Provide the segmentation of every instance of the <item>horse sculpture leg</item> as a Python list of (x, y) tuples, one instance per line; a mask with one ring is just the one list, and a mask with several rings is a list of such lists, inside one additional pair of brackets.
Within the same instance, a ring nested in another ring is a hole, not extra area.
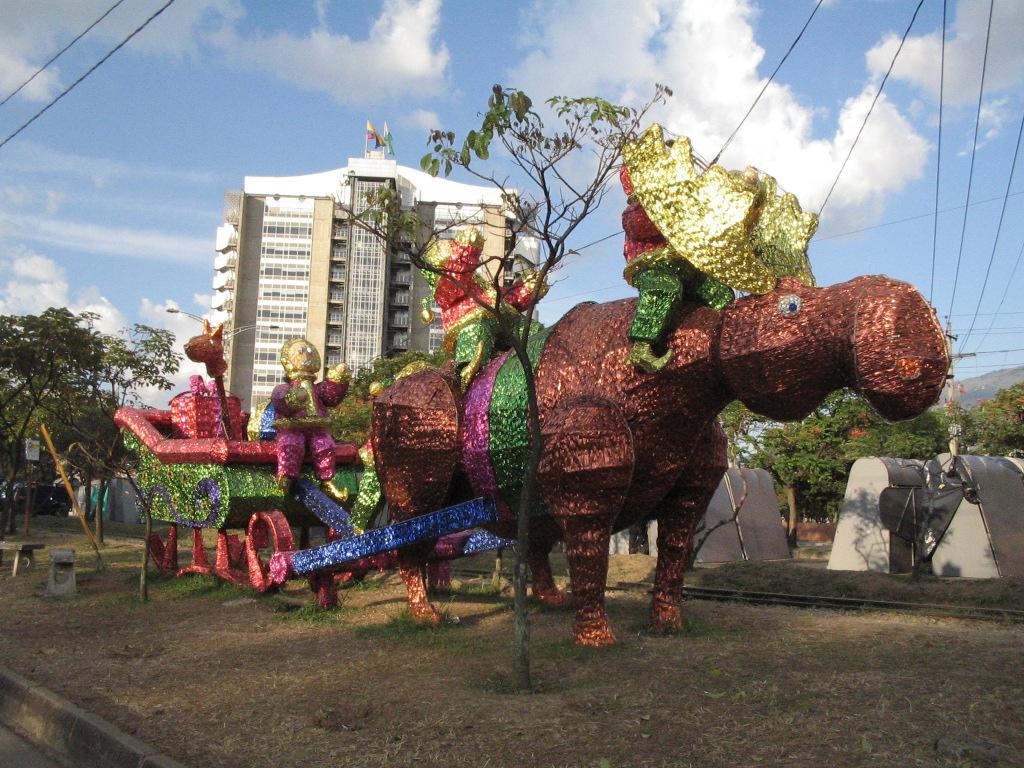
[(604, 599), (608, 562), (608, 550), (612, 524), (623, 504), (632, 476), (634, 460), (631, 432), (618, 407), (608, 401), (597, 398), (579, 398), (559, 406), (546, 419), (543, 428), (545, 451), (539, 475), (541, 489), (553, 515), (563, 527), (576, 613), (574, 637), (577, 644), (589, 646), (611, 645), (616, 641), (608, 625)]
[[(373, 454), (383, 493), (388, 502), (392, 520), (397, 522), (438, 510), (446, 504), (460, 454), (458, 439), (459, 425), (459, 409), (451, 381), (440, 373), (430, 370), (401, 379), (375, 399), (373, 421)], [(442, 618), (429, 601), (423, 575), (427, 558), (433, 549), (435, 540), (431, 539), (401, 548), (398, 553), (399, 573), (407, 587), (409, 613), (418, 621), (437, 624)]]
[(715, 422), (705, 448), (697, 452), (697, 459), (681, 481), (660, 504), (657, 511), (658, 527), (658, 556), (649, 627), (654, 634), (676, 631), (682, 628), (681, 606), (684, 572), (688, 566), (695, 527), (704, 514), (727, 466), (725, 434)]
[(528, 560), (532, 578), (532, 591), (535, 598), (543, 604), (557, 607), (566, 604), (566, 597), (563, 591), (558, 588), (554, 581), (549, 558), (550, 552), (555, 543), (561, 538), (561, 533), (556, 522), (549, 518), (540, 518), (532, 522), (530, 534)]

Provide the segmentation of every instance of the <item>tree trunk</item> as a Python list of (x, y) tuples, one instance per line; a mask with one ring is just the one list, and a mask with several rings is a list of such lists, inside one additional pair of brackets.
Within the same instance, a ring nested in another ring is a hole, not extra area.
[(87, 521), (92, 509), (92, 486), (93, 478), (91, 473), (86, 473), (84, 480), (84, 504), (82, 512), (86, 521)]
[(139, 582), (139, 599), (144, 602), (149, 600), (148, 589), (149, 542), (152, 531), (152, 519), (149, 504), (143, 493), (136, 483), (135, 479), (129, 471), (127, 477), (136, 495), (137, 503), (142, 507), (145, 518), (145, 531), (143, 551), (143, 558)]
[(789, 513), (787, 529), (789, 547), (794, 548), (797, 542), (797, 534), (798, 516), (795, 489), (792, 485), (785, 485), (785, 491)]
[(99, 489), (97, 500), (95, 518), (95, 529), (97, 541), (101, 544), (104, 544), (103, 515), (106, 504), (105, 499), (108, 483), (108, 479), (101, 479)]
[(5, 491), (2, 509), (0, 509), (0, 540), (6, 539), (8, 519), (13, 515), (14, 501), (13, 497), (14, 491), (14, 478), (9, 478), (5, 480)]

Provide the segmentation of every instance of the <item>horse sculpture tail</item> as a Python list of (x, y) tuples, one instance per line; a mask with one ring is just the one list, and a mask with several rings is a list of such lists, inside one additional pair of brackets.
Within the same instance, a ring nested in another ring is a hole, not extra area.
[(358, 493), (351, 513), (350, 520), (353, 527), (359, 531), (365, 531), (380, 508), (383, 498), (382, 488), (376, 470), (372, 447), (368, 441), (359, 451), (359, 455), (362, 461), (364, 470), (359, 482)]

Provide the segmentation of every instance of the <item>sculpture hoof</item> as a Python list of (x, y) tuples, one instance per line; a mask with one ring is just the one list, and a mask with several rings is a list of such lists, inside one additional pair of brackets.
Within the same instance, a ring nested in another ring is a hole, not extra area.
[(537, 601), (549, 607), (563, 607), (568, 603), (568, 599), (564, 591), (557, 589), (552, 589), (541, 591), (534, 591), (534, 596)]
[(616, 644), (616, 638), (610, 629), (606, 620), (595, 620), (597, 621), (579, 622), (575, 623), (574, 640), (576, 645), (587, 647), (604, 647)]
[(442, 622), (442, 618), (439, 612), (429, 603), (417, 603), (409, 605), (409, 612), (413, 619), (418, 623), (435, 626)]
[(652, 607), (650, 625), (649, 629), (652, 634), (658, 635), (669, 634), (681, 631), (683, 627), (680, 607), (676, 605), (669, 605), (656, 602)]

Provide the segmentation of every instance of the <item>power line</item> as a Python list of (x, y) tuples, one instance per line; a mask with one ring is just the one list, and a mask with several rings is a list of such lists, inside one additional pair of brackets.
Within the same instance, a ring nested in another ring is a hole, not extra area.
[(881, 82), (867, 113), (857, 133), (848, 153), (841, 166), (818, 212), (819, 217), (821, 216), (845, 168), (883, 90), (889, 76), (910, 32), (924, 1), (919, 0), (909, 24), (894, 55), (887, 71)]
[(113, 11), (122, 4), (124, 0), (118, 0), (111, 7), (79, 34), (38, 69), (26, 80), (0, 102), (0, 107), (5, 104), (31, 82), (41, 73), (98, 24), (102, 21)]
[(973, 172), (974, 171), (983, 95), (991, 28), (992, 13), (994, 5), (994, 0), (990, 0), (990, 7), (987, 27), (986, 38), (979, 89), (978, 104), (976, 114), (976, 121), (973, 140), (965, 209), (963, 218), (961, 236), (954, 278), (952, 294), (950, 302), (950, 312), (954, 307), (966, 230), (967, 214), (972, 190)]
[(933, 224), (933, 235), (931, 269), (928, 298), (931, 305), (933, 298), (937, 245), (937, 236), (940, 181), (942, 134), (942, 127), (944, 92), (944, 65), (946, 38), (947, 16), (947, 0), (943, 0), (942, 33), (942, 43), (940, 59), (940, 94), (938, 120), (938, 134), (936, 164), (935, 202), (935, 216)]
[(53, 106), (78, 85), (147, 26), (151, 22), (171, 5), (176, 0), (167, 0), (162, 6), (83, 74), (56, 97), (8, 136), (0, 142), (0, 149), (4, 146)]
[(1007, 353), (1020, 352), (1024, 351), (1024, 348), (1016, 348), (1014, 349), (995, 350), (985, 351), (980, 351), (975, 353), (976, 355), (991, 354)]
[(973, 318), (965, 339), (961, 343), (961, 353), (966, 348), (966, 344), (973, 332), (990, 276), (992, 266), (996, 253), (997, 247), (1001, 233), (1010, 187), (1018, 159), (1022, 135), (1024, 137), (1024, 113), (1023, 111), (1016, 145), (1006, 189), (991, 253), (987, 266), (983, 283)]
[[(1004, 289), (995, 313), (992, 314), (996, 315), (999, 314), (1007, 296), (1011, 285), (1024, 255), (1024, 242), (1022, 245), (1010, 275), (1004, 285)], [(978, 345), (979, 348), (993, 329), (992, 327), (995, 321), (994, 316), (989, 326)], [(1006, 315), (1015, 314), (1024, 314), (1021, 312), (1007, 312)]]
[[(876, 225), (855, 229), (822, 237), (817, 235), (814, 242), (820, 242), (861, 233), (898, 224), (914, 221), (935, 216), (934, 212), (926, 213), (880, 223)], [(980, 200), (970, 203), (970, 207), (972, 207), (1004, 199), (1001, 194), (993, 197)], [(940, 214), (963, 210), (965, 205), (958, 205), (940, 210), (936, 213)], [(1024, 191), (1010, 193), (1009, 197), (1014, 197), (1022, 195)], [(969, 312), (964, 314), (969, 316)]]
[(727, 139), (710, 164), (715, 164), (735, 137), (740, 129), (754, 109), (770, 84), (798, 43), (822, 4), (823, 0), (818, 0), (813, 10), (789, 48), (783, 56), (770, 76), (737, 126)]

